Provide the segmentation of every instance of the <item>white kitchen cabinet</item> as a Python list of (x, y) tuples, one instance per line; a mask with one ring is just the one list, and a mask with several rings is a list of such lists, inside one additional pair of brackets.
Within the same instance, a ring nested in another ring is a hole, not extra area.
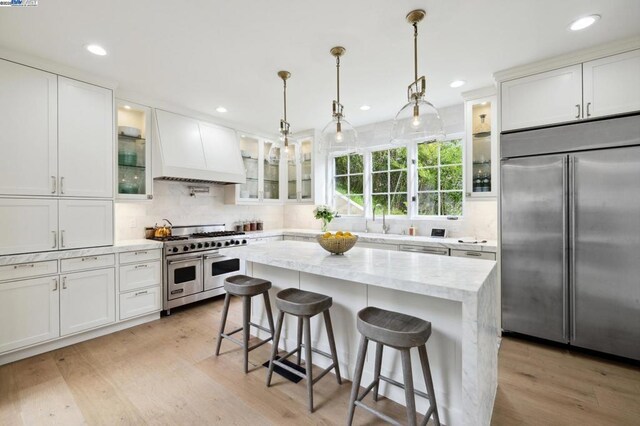
[(356, 243), (356, 247), (365, 248), (383, 249), (384, 250), (397, 251), (398, 249), (398, 245), (380, 243), (360, 242), (360, 241)]
[(59, 76), (58, 81), (58, 134), (59, 194), (65, 196), (96, 197), (113, 197), (114, 140), (113, 133), (113, 95), (111, 90)]
[(57, 200), (46, 199), (0, 198), (0, 255), (56, 250), (58, 246), (58, 204)]
[(290, 203), (309, 203), (313, 201), (313, 139), (309, 136), (301, 139), (294, 144), (290, 149), (291, 154), (287, 160), (287, 185), (286, 200)]
[(497, 144), (498, 140), (497, 111), (497, 101), (496, 96), (488, 96), (465, 100), (465, 188), (466, 196), (476, 198), (496, 196), (498, 169)]
[(75, 272), (90, 269), (100, 269), (115, 266), (115, 254), (106, 254), (104, 255), (91, 255), (79, 257), (60, 259), (60, 269), (61, 273)]
[(162, 290), (161, 286), (156, 286), (121, 294), (119, 295), (120, 307), (120, 320), (124, 320), (133, 317), (159, 311), (162, 309), (161, 301)]
[(94, 270), (60, 275), (61, 284), (60, 297), (60, 331), (62, 336), (68, 335), (115, 322), (115, 279), (114, 268)]
[(119, 269), (119, 288), (120, 292), (135, 290), (151, 286), (160, 285), (161, 283), (162, 269), (160, 261), (149, 262), (127, 265), (122, 265)]
[(8, 282), (0, 284), (0, 337), (0, 353), (57, 338), (60, 334), (59, 321), (59, 282), (57, 276), (52, 276), (25, 280)]
[(57, 194), (57, 76), (49, 73), (3, 60), (0, 61), (0, 144), (2, 151), (0, 158), (0, 194), (11, 195), (48, 195)]
[(501, 126), (503, 131), (578, 120), (582, 117), (582, 65), (578, 64), (562, 68), (504, 82), (501, 85)]
[[(117, 198), (124, 200), (145, 200), (152, 199), (153, 182), (152, 173), (152, 153), (151, 108), (123, 100), (117, 100), (117, 124), (118, 130), (117, 137), (118, 141), (117, 148), (118, 153), (117, 170)], [(120, 131), (121, 126), (134, 128), (140, 130), (140, 135), (131, 132)]]
[(58, 260), (50, 260), (48, 261), (44, 261), (0, 266), (0, 281), (5, 281), (12, 280), (35, 277), (43, 275), (50, 275), (58, 273)]
[(452, 249), (450, 251), (450, 256), (455, 257), (464, 257), (477, 259), (492, 260), (496, 261), (496, 257), (495, 253), (475, 251)]
[(91, 200), (75, 199), (71, 200), (59, 200), (59, 249), (69, 249), (86, 247), (107, 246), (113, 244), (113, 202), (106, 200)]
[(583, 63), (584, 110), (584, 118), (598, 117), (640, 110), (640, 49)]

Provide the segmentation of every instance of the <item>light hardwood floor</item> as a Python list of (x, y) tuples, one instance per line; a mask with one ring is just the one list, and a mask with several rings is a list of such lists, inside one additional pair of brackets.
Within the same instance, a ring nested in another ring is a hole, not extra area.
[[(245, 376), (242, 372), (240, 350), (230, 342), (223, 342), (221, 357), (213, 356), (222, 302), (217, 300), (179, 311), (160, 320), (0, 367), (0, 425), (81, 424), (102, 425), (125, 424), (166, 424), (170, 425), (235, 424), (265, 425), (270, 424), (344, 424), (350, 388), (349, 381), (339, 387), (333, 376), (327, 376), (315, 386), (316, 411), (312, 414), (307, 413), (305, 383), (294, 384), (275, 374), (272, 388), (264, 387), (266, 370), (260, 366), (268, 357), (270, 344), (251, 352), (251, 360), (254, 370)], [(499, 386), (493, 419), (493, 425), (625, 425), (640, 424), (640, 370), (635, 367), (520, 340), (504, 338), (501, 349)], [(382, 410), (403, 420), (404, 408), (388, 400), (382, 400)], [(360, 409), (356, 413), (355, 424), (383, 424), (378, 419)], [(237, 325), (240, 319), (239, 304), (235, 302), (227, 326)]]

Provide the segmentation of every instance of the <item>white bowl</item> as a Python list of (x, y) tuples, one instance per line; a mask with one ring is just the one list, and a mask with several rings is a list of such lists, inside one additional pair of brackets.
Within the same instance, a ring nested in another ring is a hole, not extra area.
[(138, 138), (141, 136), (141, 130), (137, 128), (128, 126), (118, 126), (118, 132), (119, 134), (131, 137)]

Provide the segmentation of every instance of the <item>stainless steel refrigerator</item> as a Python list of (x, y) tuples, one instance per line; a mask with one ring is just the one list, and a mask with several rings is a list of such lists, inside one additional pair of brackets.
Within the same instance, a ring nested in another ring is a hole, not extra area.
[(505, 331), (515, 332), (625, 357), (640, 360), (640, 114), (501, 135), (501, 248), (502, 326)]

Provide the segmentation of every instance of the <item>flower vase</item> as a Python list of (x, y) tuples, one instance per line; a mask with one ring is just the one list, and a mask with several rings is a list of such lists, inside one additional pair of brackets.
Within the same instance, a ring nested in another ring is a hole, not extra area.
[(329, 223), (330, 222), (325, 219), (322, 219), (322, 228), (321, 228), (323, 232), (327, 232), (328, 225)]

